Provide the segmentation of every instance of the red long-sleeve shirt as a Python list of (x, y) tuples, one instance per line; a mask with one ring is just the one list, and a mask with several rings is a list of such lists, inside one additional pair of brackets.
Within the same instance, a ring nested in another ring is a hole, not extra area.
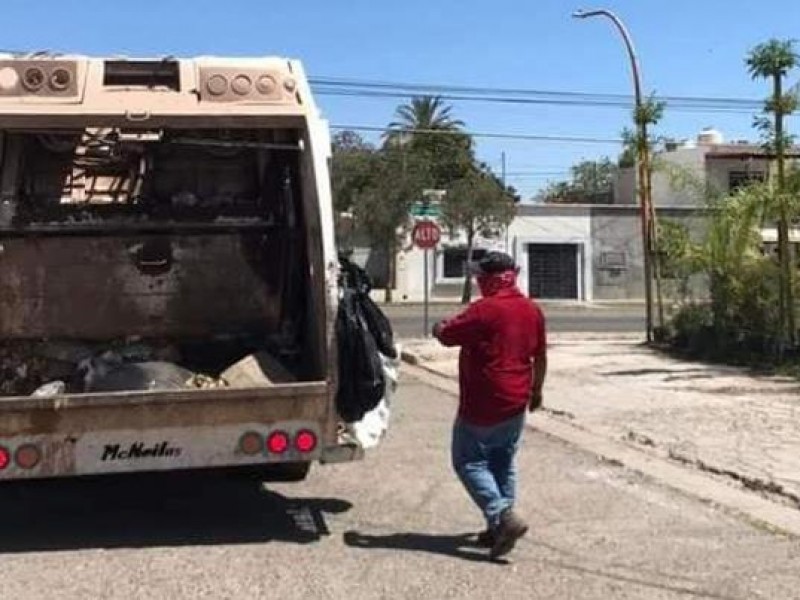
[(479, 426), (491, 426), (512, 418), (525, 411), (531, 396), (533, 361), (546, 353), (545, 319), (539, 306), (515, 287), (501, 290), (489, 297), (478, 300), (457, 316), (443, 323), (436, 336), (444, 346), (461, 346), (459, 364), (460, 401), (459, 416), (468, 423)]

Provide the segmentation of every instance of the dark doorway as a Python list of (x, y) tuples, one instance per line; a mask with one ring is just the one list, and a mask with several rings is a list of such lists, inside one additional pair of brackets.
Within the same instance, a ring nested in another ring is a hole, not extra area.
[(578, 246), (574, 244), (529, 244), (528, 249), (529, 296), (544, 299), (578, 299)]

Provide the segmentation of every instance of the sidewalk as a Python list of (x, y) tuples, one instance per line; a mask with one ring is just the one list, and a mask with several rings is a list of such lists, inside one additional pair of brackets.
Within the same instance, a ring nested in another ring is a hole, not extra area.
[[(545, 387), (545, 410), (576, 427), (701, 470), (794, 507), (800, 506), (800, 382), (786, 378), (753, 376), (740, 369), (679, 361), (645, 348), (636, 337), (565, 335), (554, 335), (551, 340), (548, 380)], [(407, 361), (449, 378), (457, 375), (457, 350), (443, 348), (432, 340), (404, 342), (404, 356)]]

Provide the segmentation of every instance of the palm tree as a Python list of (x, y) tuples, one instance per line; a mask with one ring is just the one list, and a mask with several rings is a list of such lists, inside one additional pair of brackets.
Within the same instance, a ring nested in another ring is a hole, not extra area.
[(794, 48), (794, 41), (773, 39), (757, 46), (747, 55), (746, 63), (749, 73), (753, 79), (772, 79), (773, 93), (765, 106), (765, 112), (773, 113), (775, 123), (765, 129), (771, 137), (768, 145), (774, 152), (777, 164), (777, 191), (779, 199), (779, 217), (778, 230), (781, 271), (780, 285), (781, 289), (780, 302), (782, 325), (785, 329), (785, 340), (793, 345), (795, 338), (795, 328), (793, 278), (789, 239), (789, 214), (785, 175), (785, 153), (787, 138), (784, 132), (784, 117), (795, 110), (797, 102), (794, 96), (783, 92), (783, 81), (790, 71), (799, 65), (800, 57)]
[(408, 141), (410, 136), (409, 132), (417, 130), (426, 131), (459, 131), (465, 124), (452, 116), (452, 106), (447, 105), (440, 96), (414, 96), (409, 103), (400, 105), (396, 110), (395, 115), (397, 119), (388, 125), (387, 140), (395, 142), (401, 145)]

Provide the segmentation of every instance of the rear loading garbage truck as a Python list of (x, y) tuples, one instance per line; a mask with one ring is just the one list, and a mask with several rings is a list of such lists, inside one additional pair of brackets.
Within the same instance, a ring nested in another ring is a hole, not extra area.
[(40, 55), (0, 55), (0, 480), (64, 477), (130, 472), (202, 469), (238, 469), (255, 472), (267, 479), (303, 479), (311, 463), (361, 459), (364, 449), (336, 412), (337, 367), (334, 325), (339, 289), (328, 166), (330, 137), (299, 62), (280, 58), (226, 59), (213, 57), (144, 60)]

